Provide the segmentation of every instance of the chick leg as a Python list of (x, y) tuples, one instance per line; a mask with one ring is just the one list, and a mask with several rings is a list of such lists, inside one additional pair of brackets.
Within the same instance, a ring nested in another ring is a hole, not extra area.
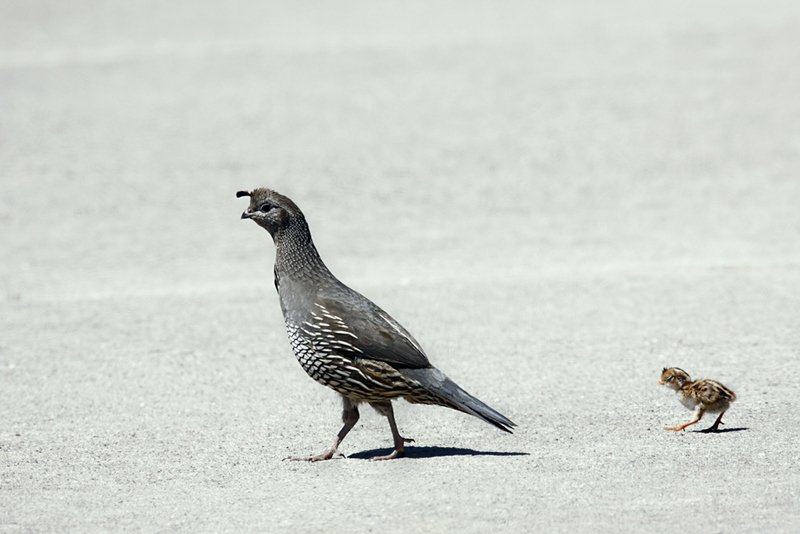
[(399, 456), (404, 456), (404, 444), (414, 442), (414, 439), (405, 438), (400, 435), (394, 418), (391, 401), (383, 403), (370, 403), (378, 412), (387, 417), (392, 433), (395, 448), (390, 455), (373, 457), (369, 460), (374, 461), (394, 459)]
[(713, 432), (717, 431), (720, 424), (724, 424), (721, 421), (723, 415), (724, 415), (725, 411), (723, 411), (719, 416), (715, 422), (710, 428), (709, 428), (705, 430), (709, 432)]
[(344, 425), (338, 434), (332, 446), (326, 451), (320, 454), (308, 457), (289, 457), (288, 459), (294, 461), (306, 461), (313, 462), (335, 458), (344, 458), (344, 455), (338, 451), (338, 447), (359, 419), (359, 415), (357, 403), (348, 398), (343, 396), (343, 408), (342, 417)]
[(695, 420), (683, 425), (675, 427), (665, 427), (666, 430), (680, 431), (683, 430), (687, 427), (698, 422), (698, 420)]
[(685, 428), (691, 425), (695, 424), (700, 421), (706, 410), (699, 405), (695, 412), (695, 416), (693, 420), (686, 424), (680, 426), (674, 427), (667, 427), (664, 429), (669, 430), (678, 431), (685, 430)]

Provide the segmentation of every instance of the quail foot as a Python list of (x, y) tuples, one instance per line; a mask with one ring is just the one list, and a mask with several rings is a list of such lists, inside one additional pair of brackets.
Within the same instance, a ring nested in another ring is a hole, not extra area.
[(342, 456), (338, 449), (345, 437), (359, 419), (358, 404), (367, 403), (388, 419), (394, 446), (392, 453), (372, 460), (390, 459), (404, 455), (405, 444), (413, 441), (400, 435), (393, 415), (392, 400), (402, 398), (412, 403), (441, 405), (475, 416), (503, 431), (510, 432), (515, 423), (466, 392), (430, 363), (422, 347), (401, 325), (377, 305), (339, 281), (326, 267), (315, 247), (304, 215), (294, 202), (277, 192), (264, 188), (239, 192), (236, 197), (250, 197), (250, 204), (240, 217), (252, 220), (271, 234), (276, 248), (274, 279), (290, 343), (301, 366), (313, 379), (337, 391), (342, 396), (344, 425), (329, 449), (318, 455), (290, 459), (297, 460), (318, 461)]

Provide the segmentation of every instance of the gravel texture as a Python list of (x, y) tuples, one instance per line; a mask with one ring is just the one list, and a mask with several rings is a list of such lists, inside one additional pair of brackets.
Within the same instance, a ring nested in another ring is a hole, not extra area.
[[(533, 532), (795, 532), (800, 521), (800, 35), (800, 2), (471, 2), (51, 1), (0, 2), (0, 532)], [(234, 191), (269, 186), (291, 197), (305, 211), (321, 256), (338, 277), (382, 306), (414, 334), (439, 369), (519, 425), (513, 436), (452, 410), (397, 402), (395, 410), (402, 435), (415, 438), (406, 458), (383, 463), (364, 460), (392, 447), (387, 421), (368, 408), (340, 449), (350, 458), (313, 464), (282, 461), (286, 456), (321, 452), (341, 426), (337, 394), (310, 381), (291, 354), (271, 277), (274, 248), (267, 233), (239, 216), (247, 204)], [(665, 431), (692, 416), (657, 380), (664, 365), (720, 381), (738, 393), (720, 434)]]

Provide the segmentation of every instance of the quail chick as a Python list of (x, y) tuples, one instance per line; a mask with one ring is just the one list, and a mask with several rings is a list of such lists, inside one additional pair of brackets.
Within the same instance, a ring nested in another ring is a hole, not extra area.
[(403, 455), (405, 443), (413, 441), (400, 435), (393, 414), (392, 399), (403, 398), (412, 403), (442, 405), (474, 416), (509, 433), (514, 423), (461, 388), (430, 363), (423, 349), (405, 328), (375, 304), (338, 280), (324, 264), (315, 247), (304, 215), (294, 202), (272, 190), (260, 188), (250, 192), (239, 191), (237, 197), (250, 197), (250, 205), (242, 215), (242, 219), (251, 219), (271, 234), (276, 248), (274, 279), (290, 343), (300, 364), (313, 379), (335, 390), (342, 396), (344, 425), (330, 448), (321, 454), (290, 459), (316, 461), (342, 456), (337, 448), (359, 419), (358, 404), (365, 402), (387, 417), (394, 442), (394, 452), (374, 460), (389, 459)]
[(678, 394), (681, 402), (685, 407), (694, 411), (694, 417), (692, 421), (680, 426), (664, 428), (668, 430), (679, 431), (700, 421), (706, 412), (720, 414), (713, 425), (705, 431), (717, 431), (723, 415), (729, 408), (731, 403), (737, 399), (734, 392), (719, 382), (711, 379), (701, 379), (693, 381), (685, 371), (677, 367), (663, 368), (659, 385), (665, 385), (675, 390)]

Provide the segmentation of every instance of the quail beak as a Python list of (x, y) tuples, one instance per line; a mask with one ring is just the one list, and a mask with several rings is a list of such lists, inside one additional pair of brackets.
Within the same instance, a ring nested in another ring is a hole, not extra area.
[(248, 219), (253, 217), (255, 213), (253, 209), (252, 208), (248, 208), (241, 214), (241, 219)]

